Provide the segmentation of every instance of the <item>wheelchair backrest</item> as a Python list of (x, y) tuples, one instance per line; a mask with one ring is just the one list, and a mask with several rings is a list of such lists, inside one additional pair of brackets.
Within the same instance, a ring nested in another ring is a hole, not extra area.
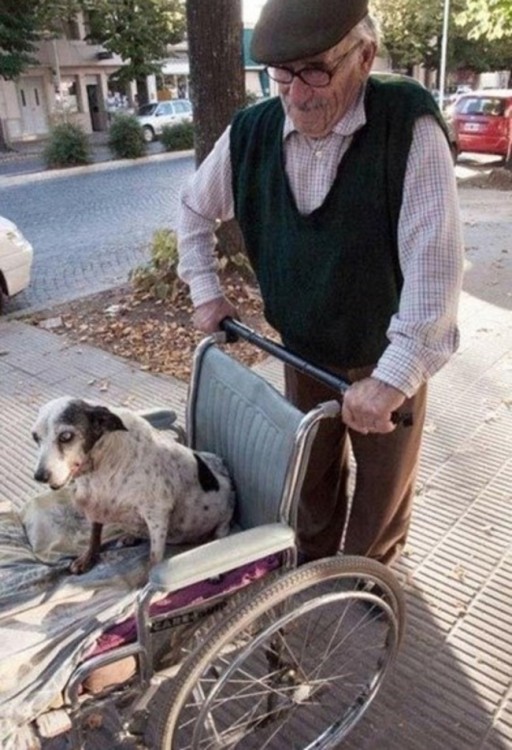
[(196, 450), (215, 452), (224, 459), (234, 481), (237, 494), (237, 512), (235, 520), (242, 529), (279, 521), (291, 523), (300, 472), (298, 462), (304, 460), (304, 414), (292, 405), (272, 386), (261, 377), (229, 356), (209, 339), (201, 343), (196, 353), (188, 403), (187, 422), (188, 443)]

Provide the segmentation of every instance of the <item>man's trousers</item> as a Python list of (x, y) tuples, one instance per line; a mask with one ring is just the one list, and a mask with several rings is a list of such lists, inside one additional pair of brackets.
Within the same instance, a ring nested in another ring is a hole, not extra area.
[[(368, 556), (388, 565), (399, 556), (405, 544), (411, 517), (414, 492), (426, 406), (426, 384), (413, 397), (405, 401), (399, 411), (413, 413), (413, 424), (410, 428), (399, 424), (392, 433), (363, 435), (346, 427), (340, 419), (326, 419), (320, 427), (314, 442), (304, 482), (298, 514), (298, 549), (312, 559), (335, 555), (340, 547), (346, 523), (343, 552), (347, 554)], [(322, 402), (340, 398), (332, 389), (285, 365), (286, 397), (302, 411), (308, 411)], [(354, 382), (370, 375), (374, 368), (369, 367), (336, 372), (348, 382)], [(349, 504), (349, 441), (352, 448), (356, 466), (355, 485)]]

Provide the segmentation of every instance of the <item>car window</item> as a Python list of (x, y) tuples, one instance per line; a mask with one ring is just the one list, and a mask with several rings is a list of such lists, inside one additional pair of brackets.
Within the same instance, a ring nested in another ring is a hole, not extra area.
[(140, 116), (149, 116), (154, 114), (158, 105), (154, 103), (149, 103), (151, 104), (142, 105), (137, 111), (137, 115)]
[(175, 103), (174, 101), (174, 108), (176, 113), (180, 114), (188, 112), (189, 110), (185, 102), (180, 101), (176, 101)]
[(500, 99), (495, 98), (495, 99), (485, 101), (483, 105), (482, 110), (483, 114), (490, 116), (496, 116), (500, 117), (504, 116), (505, 110), (505, 101)]
[(170, 102), (164, 102), (159, 105), (158, 114), (161, 115), (171, 115), (173, 114), (173, 110), (172, 105)]
[(504, 116), (505, 106), (505, 100), (495, 97), (465, 97), (457, 102), (456, 107), (456, 112), (461, 115), (469, 115), (473, 114), (491, 116)]

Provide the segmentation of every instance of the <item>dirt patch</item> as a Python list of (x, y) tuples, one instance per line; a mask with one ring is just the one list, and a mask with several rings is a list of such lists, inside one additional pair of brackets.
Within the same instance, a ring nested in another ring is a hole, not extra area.
[(493, 169), (488, 172), (476, 175), (459, 181), (459, 186), (463, 188), (466, 187), (474, 187), (486, 189), (490, 189), (507, 191), (512, 190), (512, 169), (508, 169), (502, 167)]
[[(204, 335), (197, 331), (192, 324), (192, 308), (186, 288), (182, 285), (174, 301), (156, 299), (150, 294), (137, 292), (128, 284), (29, 316), (25, 321), (64, 336), (73, 343), (86, 343), (137, 363), (144, 370), (168, 374), (185, 381), (189, 380), (194, 349)], [(247, 282), (235, 271), (223, 276), (222, 283), (228, 297), (238, 308), (241, 318), (247, 325), (265, 335), (276, 338), (275, 333), (264, 320), (260, 295), (256, 288)], [(251, 345), (238, 342), (233, 348), (232, 355), (250, 367), (267, 356)]]

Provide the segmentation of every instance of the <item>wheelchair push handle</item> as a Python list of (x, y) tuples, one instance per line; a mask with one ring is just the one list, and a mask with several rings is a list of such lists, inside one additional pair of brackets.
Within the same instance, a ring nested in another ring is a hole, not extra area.
[[(319, 381), (341, 394), (345, 393), (350, 386), (350, 384), (337, 375), (325, 369), (313, 365), (280, 344), (258, 333), (239, 321), (226, 317), (221, 321), (220, 328), (225, 332), (227, 343), (233, 343), (240, 338), (252, 344), (283, 362), (290, 365), (299, 371)], [(412, 413), (394, 411), (391, 415), (391, 421), (395, 424), (401, 424), (405, 427), (410, 427), (413, 423)]]

